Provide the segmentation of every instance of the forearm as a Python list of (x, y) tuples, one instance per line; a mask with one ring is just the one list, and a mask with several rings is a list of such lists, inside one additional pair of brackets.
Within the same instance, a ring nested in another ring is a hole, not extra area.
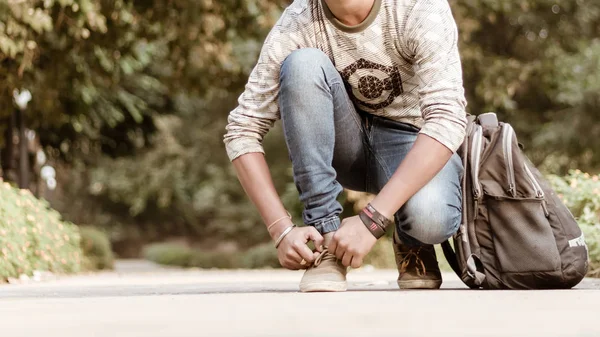
[(415, 194), (431, 180), (437, 175), (449, 160), (453, 154), (451, 150), (432, 138), (423, 134), (419, 134), (412, 148), (404, 159), (388, 182), (371, 203), (376, 210), (383, 215), (391, 219), (396, 212)]
[[(249, 153), (239, 157), (232, 162), (236, 171), (241, 184), (247, 194), (258, 210), (263, 220), (267, 226), (277, 220), (288, 215), (274, 186), (268, 166), (262, 153)], [(289, 220), (285, 219), (279, 222), (268, 232), (274, 240), (291, 224)]]

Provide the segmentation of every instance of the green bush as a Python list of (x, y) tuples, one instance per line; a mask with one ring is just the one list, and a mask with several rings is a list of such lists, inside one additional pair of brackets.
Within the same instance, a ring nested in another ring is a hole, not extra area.
[(573, 170), (566, 177), (550, 176), (550, 180), (558, 195), (569, 208), (577, 220), (584, 233), (589, 250), (590, 260), (590, 269), (589, 276), (600, 277), (600, 179), (598, 175), (591, 176), (578, 170)]
[(109, 238), (105, 233), (93, 227), (85, 227), (80, 227), (81, 242), (81, 246), (83, 250), (84, 257), (83, 262), (83, 269), (88, 270), (97, 270), (114, 269), (114, 256)]
[(255, 268), (273, 267), (274, 268), (279, 267), (276, 250), (269, 244), (259, 245), (242, 252), (233, 252), (209, 251), (193, 249), (183, 243), (167, 242), (165, 243), (155, 243), (146, 246), (143, 251), (144, 258), (159, 264), (184, 267), (209, 268), (218, 268), (222, 269), (235, 268), (246, 268), (250, 269)]
[(270, 267), (271, 268), (281, 268), (278, 258), (276, 249), (274, 249), (273, 244), (269, 242), (251, 248), (243, 253), (239, 254), (239, 264), (240, 268), (245, 268), (250, 269)]
[(178, 243), (168, 242), (166, 243), (158, 243), (147, 245), (143, 250), (143, 254), (144, 258), (153, 262), (165, 265), (179, 266), (184, 267), (192, 267), (192, 257), (193, 253), (192, 249), (185, 245)]
[(190, 263), (190, 267), (202, 268), (206, 269), (211, 268), (227, 269), (236, 268), (241, 268), (239, 264), (238, 256), (234, 253), (230, 252), (210, 251), (198, 250), (192, 250), (192, 253)]
[(49, 207), (46, 202), (35, 198), (29, 191), (16, 189), (7, 183), (0, 183), (0, 280), (25, 274), (30, 275), (35, 271), (49, 271), (57, 273), (71, 273), (80, 271), (82, 260), (82, 250), (80, 246), (80, 236), (77, 227), (70, 223), (61, 221), (60, 214)]

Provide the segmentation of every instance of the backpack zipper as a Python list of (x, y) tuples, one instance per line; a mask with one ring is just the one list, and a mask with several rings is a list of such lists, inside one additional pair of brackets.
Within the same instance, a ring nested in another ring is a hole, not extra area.
[(523, 166), (531, 184), (536, 194), (537, 199), (538, 198), (544, 198), (545, 196), (543, 190), (535, 178), (533, 174), (526, 163)]
[(483, 135), (481, 125), (474, 125), (475, 129), (471, 149), (471, 171), (473, 187), (473, 193), (476, 200), (480, 199), (481, 193), (481, 187), (479, 181), (479, 170)]
[(482, 129), (480, 125), (474, 124), (475, 129), (473, 135), (472, 140), (470, 157), (471, 161), (471, 167), (472, 187), (474, 198), (474, 210), (473, 221), (477, 219), (478, 211), (478, 206), (479, 200), (482, 195), (481, 187), (479, 181), (479, 173), (483, 135)]
[(516, 197), (516, 185), (515, 181), (513, 161), (512, 148), (512, 136), (514, 132), (512, 128), (509, 124), (504, 124), (503, 131), (503, 151), (506, 164), (506, 169), (509, 182), (509, 187), (508, 192), (513, 196), (511, 197)]
[(545, 198), (545, 194), (538, 182), (526, 163), (525, 162), (524, 167), (525, 171), (528, 178), (533, 187), (534, 190), (537, 198), (541, 199), (541, 202), (544, 213), (547, 218), (549, 217), (549, 212), (547, 206), (547, 204)]

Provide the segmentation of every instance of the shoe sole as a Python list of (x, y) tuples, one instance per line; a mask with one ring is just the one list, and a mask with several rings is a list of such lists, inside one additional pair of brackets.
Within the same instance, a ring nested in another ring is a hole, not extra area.
[(306, 284), (300, 284), (300, 292), (342, 292), (347, 290), (347, 282), (322, 281), (324, 282), (317, 282)]
[(397, 283), (400, 289), (437, 289), (441, 288), (442, 280), (418, 280), (402, 281), (398, 280)]

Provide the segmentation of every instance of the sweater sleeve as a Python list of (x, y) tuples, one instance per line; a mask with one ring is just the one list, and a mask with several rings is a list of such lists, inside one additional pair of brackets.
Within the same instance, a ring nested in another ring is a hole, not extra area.
[(414, 61), (419, 87), (418, 86), (419, 103), (424, 123), (420, 133), (430, 136), (454, 152), (459, 148), (465, 137), (466, 121), (465, 107), (467, 103), (464, 94), (461, 63), (457, 46), (458, 32), (448, 1), (444, 0), (417, 0), (406, 18), (405, 33), (405, 48)]
[(268, 35), (263, 45), (258, 61), (250, 75), (244, 91), (238, 99), (238, 106), (229, 114), (224, 141), (229, 159), (233, 160), (242, 155), (254, 152), (264, 153), (262, 142), (264, 137), (280, 117), (278, 105), (280, 67), (287, 56), (294, 50), (305, 47), (306, 43), (301, 31), (294, 26), (294, 22), (298, 22), (293, 11), (286, 10)]

